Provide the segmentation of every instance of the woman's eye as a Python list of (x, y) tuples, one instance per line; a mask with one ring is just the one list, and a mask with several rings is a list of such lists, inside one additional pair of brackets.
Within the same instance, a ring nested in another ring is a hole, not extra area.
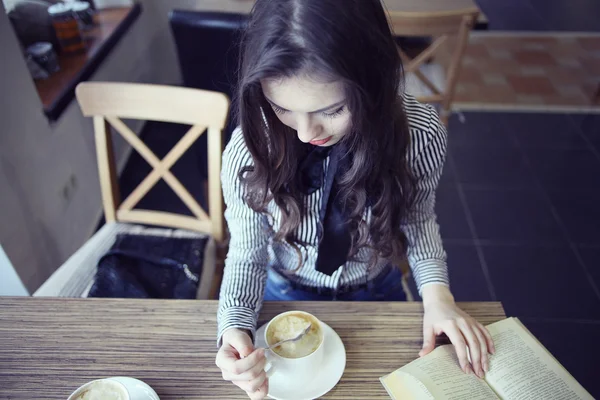
[(272, 108), (276, 114), (280, 114), (279, 115), (287, 113), (287, 110), (281, 108), (275, 105), (271, 104)]
[(324, 112), (323, 115), (330, 118), (334, 118), (344, 113), (345, 109), (345, 106), (340, 107), (340, 108), (333, 112), (329, 113)]

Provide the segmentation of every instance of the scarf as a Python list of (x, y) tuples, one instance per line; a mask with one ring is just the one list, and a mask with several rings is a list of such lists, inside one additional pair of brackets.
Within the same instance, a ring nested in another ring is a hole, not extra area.
[[(297, 178), (299, 190), (306, 195), (310, 195), (319, 189), (323, 188), (323, 195), (319, 215), (321, 223), (318, 227), (318, 234), (321, 239), (319, 245), (316, 266), (316, 270), (330, 276), (341, 266), (346, 263), (351, 245), (351, 237), (349, 227), (349, 211), (346, 206), (346, 202), (340, 197), (338, 179), (349, 169), (350, 161), (345, 148), (341, 143), (330, 147), (310, 146), (306, 155), (300, 162)], [(330, 159), (326, 175), (324, 173), (324, 162), (329, 155)]]

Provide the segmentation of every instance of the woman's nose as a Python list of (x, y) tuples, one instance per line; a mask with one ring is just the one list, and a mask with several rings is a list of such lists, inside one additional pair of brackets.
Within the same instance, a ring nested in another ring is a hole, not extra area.
[(302, 142), (307, 143), (313, 140), (318, 138), (322, 132), (322, 128), (320, 124), (315, 121), (309, 116), (298, 116), (297, 129), (298, 137)]

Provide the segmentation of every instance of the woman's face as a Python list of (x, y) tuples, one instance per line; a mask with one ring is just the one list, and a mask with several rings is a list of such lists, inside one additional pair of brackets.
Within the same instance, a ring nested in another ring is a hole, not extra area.
[(328, 82), (303, 75), (299, 75), (289, 78), (266, 80), (261, 82), (264, 95), (281, 122), (296, 131), (299, 139), (303, 142), (319, 146), (330, 146), (340, 141), (351, 129), (351, 114), (348, 109), (346, 96), (341, 81)]

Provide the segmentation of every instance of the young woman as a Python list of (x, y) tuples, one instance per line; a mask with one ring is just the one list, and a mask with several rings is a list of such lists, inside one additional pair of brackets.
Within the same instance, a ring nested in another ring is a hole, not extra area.
[(446, 152), (446, 132), (433, 108), (401, 94), (401, 63), (381, 0), (257, 0), (242, 42), (241, 63), (237, 103), (240, 128), (233, 135), (223, 155), (222, 181), (231, 238), (220, 297), (219, 319), (219, 350), (216, 361), (225, 379), (233, 382), (254, 399), (265, 398), (269, 384), (263, 371), (266, 361), (263, 350), (255, 350), (252, 341), (262, 300), (405, 300), (399, 270), (395, 267), (407, 256), (424, 303), (424, 342), (421, 356), (433, 350), (436, 336), (444, 332), (454, 344), (463, 371), (483, 376), (488, 364), (488, 352), (493, 352), (493, 341), (485, 328), (457, 307), (450, 291), (444, 251), (434, 211), (435, 191), (441, 174)]

